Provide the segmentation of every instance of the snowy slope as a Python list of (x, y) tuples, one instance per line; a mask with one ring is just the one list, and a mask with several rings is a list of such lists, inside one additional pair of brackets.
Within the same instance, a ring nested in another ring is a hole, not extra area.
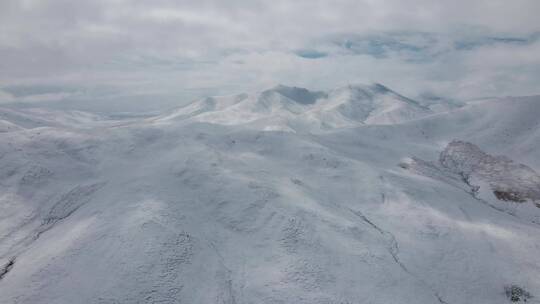
[[(476, 193), (462, 177), (460, 171), (439, 161), (441, 154), (456, 156), (450, 144), (454, 139), (474, 146), (464, 159), (475, 159), (475, 155), (504, 160), (502, 166), (526, 166), (531, 187), (536, 186), (536, 172), (540, 172), (540, 97), (496, 99), (469, 104), (438, 114), (380, 85), (346, 87), (323, 93), (281, 86), (258, 93), (204, 99), (159, 116), (121, 121), (59, 112), (51, 116), (14, 110), (0, 119), (17, 126), (0, 134), (0, 303), (454, 303), (510, 303), (508, 292), (521, 300), (527, 298), (520, 288), (531, 296), (526, 303), (537, 303), (540, 298), (540, 211), (532, 197), (524, 202), (510, 202), (482, 196), (491, 181), (475, 183)], [(512, 182), (526, 175), (504, 175)], [(478, 175), (499, 168), (487, 166)]]
[(97, 115), (79, 111), (62, 111), (36, 108), (30, 109), (20, 109), (0, 108), (0, 119), (3, 124), (8, 124), (17, 126), (21, 128), (56, 127), (83, 127), (97, 122), (102, 119)]

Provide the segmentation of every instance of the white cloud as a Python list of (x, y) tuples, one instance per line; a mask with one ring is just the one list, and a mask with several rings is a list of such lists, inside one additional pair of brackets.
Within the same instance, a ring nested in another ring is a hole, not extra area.
[(0, 104), (5, 103), (9, 103), (14, 101), (14, 97), (10, 94), (9, 93), (4, 91), (0, 89)]
[[(185, 91), (232, 93), (241, 90), (253, 90), (269, 84), (282, 83), (324, 88), (359, 81), (378, 81), (411, 95), (426, 91), (466, 98), (484, 95), (539, 94), (536, 83), (540, 80), (538, 46), (540, 23), (535, 13), (540, 11), (540, 2), (535, 0), (434, 1), (430, 0), (400, 1), (396, 0), (277, 1), (215, 0), (187, 1), (157, 0), (75, 1), (61, 0), (23, 1), (7, 0), (0, 3), (0, 86), (41, 84), (79, 86), (87, 88), (108, 86), (124, 92), (143, 91), (181, 94)], [(364, 42), (349, 51), (332, 42), (339, 37), (364, 37)], [(307, 58), (303, 58), (297, 55), (301, 50)], [(491, 38), (511, 38), (506, 41)], [(522, 37), (526, 43), (518, 43)], [(461, 43), (462, 49), (455, 47)]]

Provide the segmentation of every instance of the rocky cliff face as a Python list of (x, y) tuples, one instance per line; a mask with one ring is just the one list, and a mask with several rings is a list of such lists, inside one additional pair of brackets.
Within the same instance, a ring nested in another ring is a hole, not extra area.
[(536, 203), (540, 203), (540, 175), (531, 168), (526, 165), (515, 162), (507, 157), (503, 156), (494, 156), (482, 151), (477, 145), (463, 141), (454, 140), (441, 152), (439, 160), (442, 166), (452, 172), (460, 175), (471, 183), (474, 178), (480, 180), (488, 184), (496, 197), (501, 200), (517, 202), (524, 202), (528, 200)]

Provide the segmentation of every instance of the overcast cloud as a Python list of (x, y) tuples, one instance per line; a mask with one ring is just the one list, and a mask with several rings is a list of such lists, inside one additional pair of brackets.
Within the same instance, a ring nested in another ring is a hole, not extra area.
[(32, 102), (62, 100), (89, 103), (116, 101), (156, 104), (160, 97), (169, 104), (181, 103), (200, 96), (258, 90), (280, 83), (322, 89), (353, 83), (380, 82), (411, 97), (428, 94), (460, 99), (466, 99), (490, 96), (540, 94), (540, 17), (540, 0), (445, 1), (421, 0), (403, 1), (393, 0), (275, 1), (219, 0), (180, 1), (103, 0), (99, 1), (39, 0), (1, 0), (0, 5), (0, 102)]

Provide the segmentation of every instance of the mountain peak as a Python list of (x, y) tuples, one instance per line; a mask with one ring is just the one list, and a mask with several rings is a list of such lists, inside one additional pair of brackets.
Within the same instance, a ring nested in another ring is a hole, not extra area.
[(306, 105), (310, 104), (314, 104), (317, 100), (321, 98), (326, 97), (326, 93), (319, 91), (311, 91), (305, 88), (297, 87), (286, 86), (279, 83), (278, 85), (270, 89), (263, 91), (263, 94), (276, 93), (281, 95), (300, 104)]
[(379, 83), (364, 84), (362, 83), (352, 83), (345, 86), (339, 87), (333, 91), (358, 91), (363, 92), (370, 95), (374, 95), (390, 93), (396, 93), (387, 87)]

